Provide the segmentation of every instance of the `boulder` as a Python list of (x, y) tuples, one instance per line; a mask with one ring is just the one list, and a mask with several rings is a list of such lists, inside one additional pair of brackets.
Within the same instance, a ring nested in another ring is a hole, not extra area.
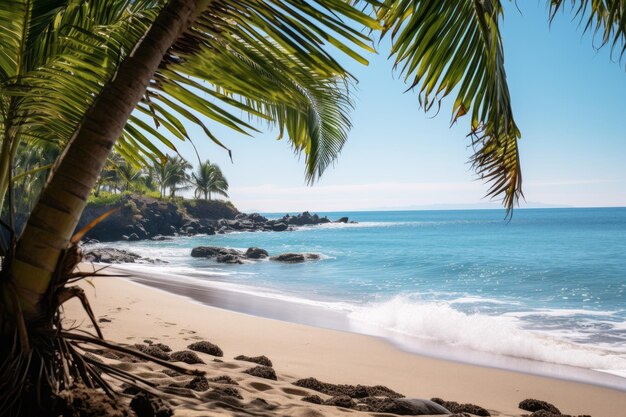
[(137, 233), (133, 233), (129, 235), (128, 238), (129, 241), (136, 241), (140, 240), (139, 235), (138, 237)]
[(288, 225), (284, 223), (280, 222), (281, 223), (276, 223), (272, 225), (272, 230), (275, 231), (279, 232), (284, 231), (288, 229)]
[(302, 254), (298, 253), (287, 253), (269, 258), (274, 261), (288, 263), (299, 263), (311, 260), (319, 260), (321, 255), (316, 254), (306, 253)]
[(245, 257), (251, 259), (263, 259), (268, 257), (269, 255), (267, 251), (263, 249), (255, 247), (249, 247), (245, 253)]
[(191, 254), (192, 257), (202, 257), (211, 258), (216, 257), (222, 255), (232, 255), (240, 257), (243, 256), (243, 253), (237, 250), (233, 249), (220, 247), (210, 246), (200, 246), (192, 249)]
[(340, 219), (336, 220), (336, 223), (347, 223), (349, 222), (349, 218), (347, 217), (341, 217)]
[(216, 262), (220, 263), (233, 264), (243, 264), (243, 262), (241, 256), (233, 254), (221, 254), (223, 255), (218, 255), (216, 258)]

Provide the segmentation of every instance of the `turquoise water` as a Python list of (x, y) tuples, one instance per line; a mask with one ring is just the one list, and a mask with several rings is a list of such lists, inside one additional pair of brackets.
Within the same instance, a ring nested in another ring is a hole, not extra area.
[[(237, 233), (213, 236), (180, 237), (172, 241), (120, 243), (116, 246), (168, 261), (166, 266), (144, 266), (194, 276), (201, 280), (265, 296), (311, 303), (344, 312), (356, 328), (369, 332), (437, 343), (481, 352), (602, 370), (626, 377), (626, 208), (604, 208), (600, 209), (536, 209), (517, 210), (511, 222), (503, 221), (503, 212), (494, 210), (363, 212), (324, 213), (332, 219), (347, 215), (359, 224), (313, 226), (282, 233)], [(287, 252), (310, 252), (322, 254), (322, 260), (288, 266), (268, 260), (242, 265), (221, 265), (209, 260), (190, 258), (190, 248), (201, 245), (213, 245), (245, 249), (251, 246), (263, 247), (272, 255)]]

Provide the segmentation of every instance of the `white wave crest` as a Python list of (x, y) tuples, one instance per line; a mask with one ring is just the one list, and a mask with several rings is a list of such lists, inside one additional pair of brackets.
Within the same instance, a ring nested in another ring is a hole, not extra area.
[(481, 314), (469, 314), (453, 309), (449, 303), (437, 302), (424, 302), (409, 296), (398, 296), (388, 301), (372, 304), (358, 308), (349, 314), (349, 318), (358, 325), (398, 334), (488, 353), (599, 370), (606, 370), (615, 373), (626, 371), (626, 356), (614, 350), (578, 344), (541, 332), (536, 332), (524, 329), (520, 319), (510, 316), (493, 316)]

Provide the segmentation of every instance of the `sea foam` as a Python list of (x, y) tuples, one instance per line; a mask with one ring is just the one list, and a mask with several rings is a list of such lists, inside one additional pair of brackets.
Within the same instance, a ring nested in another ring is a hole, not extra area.
[(409, 337), (456, 347), (494, 354), (606, 371), (616, 374), (626, 373), (626, 354), (615, 350), (574, 343), (568, 340), (544, 332), (525, 329), (521, 319), (508, 315), (489, 315), (478, 313), (469, 313), (456, 310), (449, 302), (434, 302), (420, 301), (418, 297), (402, 295), (385, 302), (374, 303), (359, 307), (349, 314), (349, 318), (359, 330), (394, 338), (394, 334), (401, 337)]

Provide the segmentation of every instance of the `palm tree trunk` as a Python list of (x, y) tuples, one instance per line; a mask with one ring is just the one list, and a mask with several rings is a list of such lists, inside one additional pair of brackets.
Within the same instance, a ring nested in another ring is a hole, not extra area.
[(14, 260), (11, 266), (11, 275), (16, 287), (22, 308), (27, 318), (35, 319), (40, 312), (40, 303), (50, 287), (51, 280), (63, 252), (67, 247), (91, 192), (113, 146), (120, 135), (131, 113), (144, 94), (149, 82), (167, 50), (190, 25), (199, 6), (199, 0), (170, 0), (168, 4), (163, 8), (143, 39), (121, 65), (116, 75), (104, 88), (90, 109), (60, 158), (29, 219), (17, 246)]

